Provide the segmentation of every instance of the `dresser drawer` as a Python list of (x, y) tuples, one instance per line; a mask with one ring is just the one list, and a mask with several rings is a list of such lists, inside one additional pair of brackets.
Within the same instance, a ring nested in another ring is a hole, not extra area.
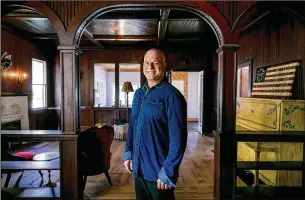
[(253, 126), (254, 129), (263, 130), (278, 130), (279, 128), (279, 123), (278, 118), (280, 113), (279, 112), (278, 105), (273, 102), (263, 102), (265, 103), (246, 101), (241, 101), (238, 108), (238, 105), (237, 108), (237, 118), (247, 121), (243, 123), (251, 123), (248, 125)]

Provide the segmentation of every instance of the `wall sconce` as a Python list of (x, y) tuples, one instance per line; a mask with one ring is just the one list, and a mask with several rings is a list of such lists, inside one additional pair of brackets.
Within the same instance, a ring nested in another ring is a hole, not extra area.
[(23, 73), (23, 75), (18, 77), (18, 83), (21, 84), (25, 82), (27, 77), (27, 74), (25, 73)]

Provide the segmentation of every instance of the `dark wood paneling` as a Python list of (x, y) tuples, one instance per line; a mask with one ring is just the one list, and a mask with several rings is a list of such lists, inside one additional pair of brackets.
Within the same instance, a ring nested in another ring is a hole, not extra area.
[[(49, 49), (50, 55), (46, 55), (37, 48), (36, 45), (28, 41), (18, 37), (7, 31), (1, 28), (1, 52), (7, 52), (12, 55), (12, 66), (8, 71), (1, 73), (1, 92), (6, 93), (30, 93), (29, 100), (29, 109), (31, 106), (31, 84), (32, 80), (31, 59), (33, 58), (40, 59), (46, 61), (47, 65), (47, 105), (50, 106), (54, 105), (54, 84), (53, 79), (54, 75), (53, 68), (53, 63), (49, 61), (50, 56), (55, 50)], [(30, 110), (29, 117), (30, 123), (30, 129), (53, 129), (53, 124), (46, 124), (42, 120), (50, 121), (49, 117), (53, 118), (46, 110), (36, 111), (32, 113), (31, 108)], [(28, 75), (25, 82), (21, 84), (18, 83), (18, 76), (23, 74), (24, 73)], [(11, 76), (15, 73), (17, 76)], [(37, 112), (39, 112), (39, 117), (37, 116)]]
[(90, 1), (44, 1), (44, 3), (54, 10), (54, 11), (60, 18), (63, 23), (64, 23), (65, 27), (68, 27), (70, 22), (71, 22), (75, 15), (81, 11), (89, 2)]
[(233, 26), (233, 25), (240, 15), (249, 7), (255, 3), (255, 1), (211, 1), (210, 3), (216, 7), (226, 18), (231, 26)]
[(304, 68), (305, 58), (305, 28), (297, 20), (289, 19), (288, 16), (270, 16), (263, 21), (261, 21), (250, 28), (243, 33), (239, 42), (240, 46), (240, 50), (238, 52), (238, 64), (253, 57), (253, 62), (252, 81), (255, 80), (255, 73), (257, 68), (297, 60), (301, 60), (301, 66), (296, 75), (296, 83), (294, 86), (293, 98), (301, 99), (305, 99), (304, 90), (304, 80), (305, 72)]
[(59, 184), (63, 185), (61, 188), (61, 198), (64, 199), (79, 199), (79, 193), (77, 192), (80, 185), (78, 181), (80, 181), (79, 176), (77, 169), (78, 164), (77, 153), (77, 140), (72, 140), (68, 141), (62, 141), (60, 144), (60, 159), (61, 157), (60, 163), (61, 167), (60, 168), (60, 175), (61, 183)]
[(29, 114), (29, 129), (32, 130), (57, 130), (58, 128), (58, 121), (59, 123), (57, 116), (56, 111), (52, 110), (48, 110), (44, 109), (45, 110), (39, 110), (31, 111)]
[(111, 125), (114, 119), (118, 119), (118, 111), (116, 110), (95, 110), (94, 116), (95, 120), (95, 123), (107, 123), (107, 125)]
[(80, 126), (94, 126), (95, 122), (94, 124), (94, 110), (92, 109), (81, 109), (80, 116), (80, 121), (81, 119)]
[[(5, 30), (1, 29), (1, 52), (7, 52), (12, 55), (12, 64), (11, 68), (7, 71), (2, 73), (1, 80), (1, 92), (16, 93), (30, 93), (31, 79), (31, 69), (30, 71), (31, 63), (30, 57), (45, 60), (45, 58), (35, 46), (29, 42), (25, 40), (15, 36), (9, 32)], [(27, 79), (23, 84), (19, 84), (17, 80), (18, 76), (24, 74), (22, 73), (27, 73)], [(15, 73), (17, 76), (11, 76)]]

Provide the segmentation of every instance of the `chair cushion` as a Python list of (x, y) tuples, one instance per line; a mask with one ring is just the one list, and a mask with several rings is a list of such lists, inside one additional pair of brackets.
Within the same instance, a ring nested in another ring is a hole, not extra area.
[(27, 160), (32, 160), (32, 158), (36, 155), (34, 153), (28, 152), (19, 152), (15, 153), (12, 155), (25, 158)]

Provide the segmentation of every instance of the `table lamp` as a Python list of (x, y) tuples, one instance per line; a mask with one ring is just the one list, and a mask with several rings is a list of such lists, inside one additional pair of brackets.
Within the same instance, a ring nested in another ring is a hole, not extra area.
[(129, 101), (128, 100), (128, 93), (130, 92), (134, 92), (131, 82), (127, 81), (125, 82), (124, 82), (121, 92), (126, 92), (126, 95), (127, 99), (126, 97), (127, 112), (127, 116), (126, 120), (127, 119), (126, 121), (128, 122), (129, 115), (128, 108)]

